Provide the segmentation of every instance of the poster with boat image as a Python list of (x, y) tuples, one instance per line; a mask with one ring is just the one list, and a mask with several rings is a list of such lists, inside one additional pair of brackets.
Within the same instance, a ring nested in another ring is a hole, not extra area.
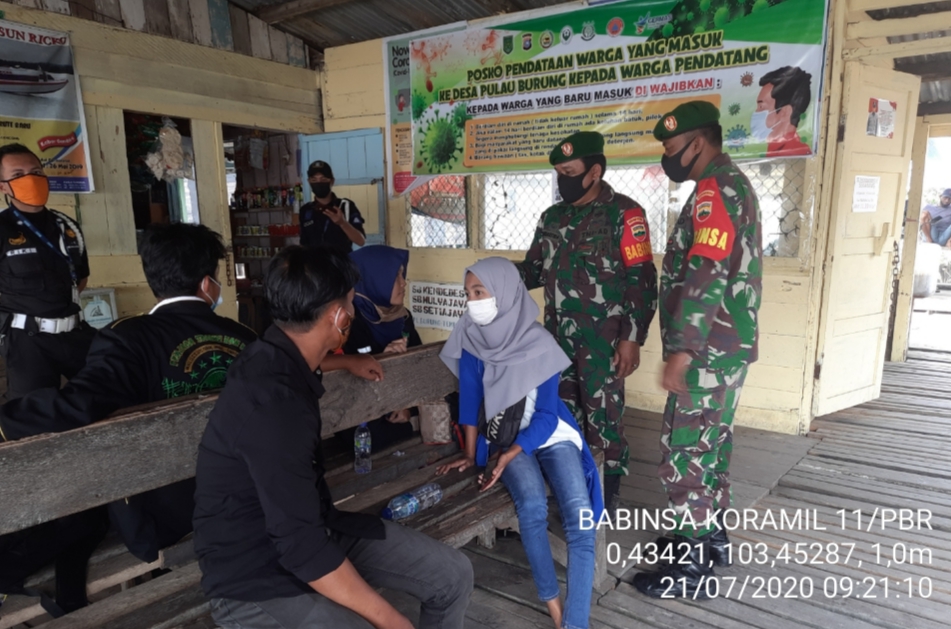
[(79, 81), (74, 68), (74, 62), (68, 34), (40, 29), (0, 19), (0, 145), (16, 142), (26, 145), (40, 157), (49, 178), (51, 191), (66, 193), (93, 192), (93, 184)]

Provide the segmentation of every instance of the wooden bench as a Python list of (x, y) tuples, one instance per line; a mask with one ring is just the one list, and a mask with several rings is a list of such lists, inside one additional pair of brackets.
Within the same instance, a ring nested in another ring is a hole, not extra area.
[[(217, 395), (209, 395), (125, 410), (121, 415), (85, 428), (0, 445), (0, 534), (18, 530), (194, 476), (197, 447)], [(134, 559), (115, 541), (99, 548), (90, 565), (90, 594), (106, 591), (159, 568), (172, 568), (171, 572), (112, 595), (70, 615), (44, 624), (45, 629), (130, 629), (171, 628), (193, 623), (195, 627), (211, 627), (207, 602), (199, 587), (200, 575), (190, 539), (164, 551), (158, 561), (149, 565)], [(327, 393), (321, 401), (324, 437), (396, 409), (440, 399), (457, 388), (457, 381), (438, 359), (439, 343), (382, 359), (386, 378), (378, 384), (360, 380), (343, 371), (326, 374), (324, 381)], [(327, 481), (340, 509), (378, 513), (392, 497), (434, 479), (435, 466), (458, 457), (457, 444), (426, 446), (417, 439), (375, 454), (373, 472), (358, 476), (348, 461), (327, 469)], [(475, 540), (491, 548), (497, 528), (517, 528), (513, 502), (502, 485), (480, 495), (475, 489), (476, 469), (437, 478), (445, 493), (441, 503), (403, 522), (456, 548)], [(43, 615), (36, 599), (11, 596), (0, 609), (0, 629)], [(604, 535), (599, 535), (596, 583), (601, 591), (613, 584), (606, 570)], [(562, 539), (552, 536), (555, 559), (563, 563), (567, 555)], [(50, 581), (52, 571), (32, 577), (32, 586)]]

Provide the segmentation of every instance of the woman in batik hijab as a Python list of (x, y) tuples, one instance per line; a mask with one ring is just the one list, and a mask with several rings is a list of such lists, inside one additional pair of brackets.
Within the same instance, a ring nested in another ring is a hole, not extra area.
[[(515, 502), (521, 537), (531, 567), (539, 598), (546, 603), (557, 628), (587, 629), (595, 562), (595, 530), (581, 530), (581, 510), (588, 510), (596, 522), (604, 509), (596, 465), (571, 411), (558, 396), (559, 377), (570, 361), (552, 336), (536, 321), (539, 311), (511, 261), (498, 257), (481, 260), (467, 269), (464, 278), (468, 302), (467, 312), (459, 320), (439, 356), (459, 379), (460, 421), (465, 430), (466, 451), (462, 458), (439, 469), (439, 474), (485, 465), (493, 455), (499, 454), (495, 468), (479, 477), (484, 492), (501, 480)], [(548, 536), (546, 480), (557, 500), (568, 546), (567, 596), (563, 607)], [(504, 422), (510, 426), (511, 444), (506, 444)]]

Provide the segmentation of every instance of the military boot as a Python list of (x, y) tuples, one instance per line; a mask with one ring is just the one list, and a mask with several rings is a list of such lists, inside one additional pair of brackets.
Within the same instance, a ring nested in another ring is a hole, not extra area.
[(676, 561), (653, 572), (641, 572), (634, 576), (633, 585), (642, 593), (653, 598), (685, 598), (697, 600), (706, 600), (718, 595), (719, 590), (718, 583), (709, 583), (716, 579), (709, 555), (709, 543), (711, 534), (695, 539), (676, 535), (673, 540), (677, 545), (687, 544), (691, 551), (683, 557), (679, 552)]
[[(710, 533), (709, 548), (709, 555), (713, 562), (713, 565), (719, 567), (727, 567), (732, 565), (732, 555), (730, 543), (723, 521), (723, 514), (721, 510), (717, 517), (718, 528)], [(674, 543), (674, 539), (666, 536), (659, 536), (655, 541), (657, 548), (657, 554), (662, 555), (666, 549)], [(673, 553), (675, 557), (682, 548), (674, 548)]]

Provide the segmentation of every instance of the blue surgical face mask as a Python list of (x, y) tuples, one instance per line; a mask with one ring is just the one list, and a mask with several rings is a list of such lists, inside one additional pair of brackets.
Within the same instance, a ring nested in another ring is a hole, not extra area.
[(757, 111), (752, 114), (751, 119), (751, 137), (753, 141), (761, 143), (766, 142), (771, 131), (771, 127), (767, 126), (766, 118), (776, 110), (770, 111)]
[[(219, 288), (219, 295), (216, 301), (210, 305), (212, 311), (215, 311), (223, 302), (222, 288), (220, 283), (213, 279), (209, 277), (210, 280), (216, 284)], [(211, 299), (207, 292), (205, 294), (209, 299)]]

